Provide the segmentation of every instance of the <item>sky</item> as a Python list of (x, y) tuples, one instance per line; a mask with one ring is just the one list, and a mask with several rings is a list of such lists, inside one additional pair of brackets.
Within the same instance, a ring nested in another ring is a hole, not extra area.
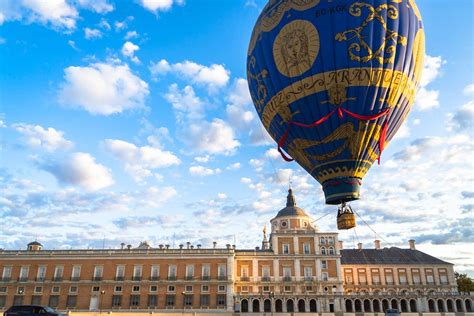
[[(321, 231), (336, 231), (335, 206), (326, 206), (320, 185), (295, 163), (286, 163), (278, 154), (275, 143), (262, 128), (251, 101), (246, 80), (246, 54), (252, 28), (266, 0), (251, 0), (1, 0), (0, 9), (0, 249), (25, 249), (27, 243), (36, 239), (49, 249), (118, 248), (122, 242), (136, 246), (146, 239), (151, 245), (191, 243), (210, 247), (215, 240), (220, 247), (234, 243), (239, 249), (260, 246), (263, 228), (284, 205), (290, 181), (299, 205), (310, 214)], [(360, 200), (351, 204), (368, 225), (359, 220), (357, 229), (340, 232), (339, 237), (348, 249), (360, 242), (372, 249), (374, 239), (382, 239), (382, 247), (408, 247), (408, 239), (415, 239), (418, 249), (455, 264), (455, 270), (474, 276), (474, 169), (472, 156), (474, 152), (473, 4), (471, 0), (417, 0), (424, 21), (427, 49), (421, 87), (408, 119), (383, 154), (381, 165), (374, 165), (364, 180)]]

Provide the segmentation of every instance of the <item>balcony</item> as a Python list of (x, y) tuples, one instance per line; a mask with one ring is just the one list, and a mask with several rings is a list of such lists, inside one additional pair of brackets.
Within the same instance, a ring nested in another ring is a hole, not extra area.
[(244, 281), (247, 282), (251, 279), (247, 276), (242, 276), (241, 278), (240, 276), (240, 281)]
[(63, 281), (63, 277), (61, 276), (57, 276), (53, 277), (52, 281), (55, 282), (59, 282)]
[(115, 281), (122, 282), (120, 281), (124, 281), (124, 276), (116, 276), (115, 279)]
[(94, 276), (92, 280), (92, 281), (97, 282), (102, 281), (103, 280), (102, 276)]
[(204, 281), (210, 281), (211, 280), (210, 276), (203, 276), (200, 278)]
[(176, 281), (177, 279), (178, 278), (174, 275), (170, 276), (168, 276), (168, 280), (171, 281)]
[(19, 277), (18, 280), (18, 282), (27, 282), (28, 281), (28, 277)]
[(151, 276), (150, 279), (150, 281), (159, 281), (160, 279), (160, 277), (158, 276)]
[(284, 276), (283, 279), (284, 282), (288, 282), (292, 281), (292, 277), (290, 276)]
[(313, 276), (305, 276), (304, 279), (305, 282), (312, 282), (314, 280)]
[(132, 279), (132, 281), (141, 281), (142, 279), (142, 277), (140, 276), (133, 276)]
[(227, 280), (227, 276), (218, 276), (218, 280), (225, 281), (223, 280)]
[(44, 282), (45, 281), (45, 277), (44, 276), (42, 277), (38, 277), (34, 280), (37, 282)]
[(270, 282), (271, 280), (271, 278), (267, 276), (265, 276), (261, 278), (261, 281), (264, 282)]
[(77, 276), (73, 276), (73, 278), (72, 276), (70, 280), (73, 282), (78, 282), (80, 279), (81, 278)]
[(195, 277), (191, 275), (187, 275), (186, 277), (185, 275), (185, 280), (193, 280), (194, 278)]
[(4, 278), (0, 278), (0, 282), (8, 282), (12, 279), (9, 277), (2, 277)]

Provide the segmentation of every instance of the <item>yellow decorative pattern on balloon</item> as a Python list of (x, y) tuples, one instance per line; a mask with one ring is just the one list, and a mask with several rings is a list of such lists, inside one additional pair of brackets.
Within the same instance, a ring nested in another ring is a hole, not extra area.
[(414, 72), (413, 70), (415, 81), (419, 83), (421, 79), (421, 76), (423, 68), (423, 64), (425, 53), (425, 34), (423, 29), (419, 29), (414, 39), (412, 55), (414, 67)]
[(256, 59), (253, 55), (248, 63), (247, 76), (248, 80), (253, 80), (257, 82), (257, 93), (255, 94), (251, 88), (250, 92), (253, 100), (257, 110), (260, 114), (262, 111), (262, 106), (263, 106), (268, 93), (267, 89), (264, 83), (264, 79), (268, 76), (268, 70), (264, 69), (258, 73), (254, 74), (250, 68), (255, 68)]
[[(386, 17), (394, 20), (398, 18), (398, 9), (393, 5), (382, 4), (376, 8), (370, 4), (362, 2), (354, 2), (349, 8), (349, 13), (353, 16), (358, 17), (362, 16), (362, 8), (366, 8), (369, 12), (366, 18), (359, 27), (336, 34), (335, 39), (340, 42), (356, 40), (357, 42), (351, 43), (348, 49), (348, 53), (351, 60), (362, 62), (368, 62), (375, 59), (381, 64), (393, 63), (396, 51), (396, 45), (399, 44), (403, 46), (407, 46), (407, 38), (398, 34), (399, 33), (388, 29), (383, 12), (386, 12)], [(365, 41), (366, 37), (362, 33), (368, 25), (377, 20), (385, 30), (385, 39), (379, 48), (375, 52), (371, 46)], [(368, 53), (365, 55), (358, 55), (364, 52)]]
[(398, 105), (398, 101), (402, 95), (408, 102), (413, 103), (416, 92), (416, 87), (415, 83), (409, 76), (402, 72), (390, 69), (376, 68), (367, 68), (359, 68), (341, 69), (317, 74), (298, 81), (286, 87), (274, 95), (266, 104), (263, 108), (261, 119), (266, 129), (269, 130), (271, 123), (277, 114), (282, 113), (292, 103), (307, 97), (313, 94), (325, 91), (331, 86), (338, 84), (342, 84), (347, 87), (366, 86), (371, 86), (387, 88), (390, 87), (389, 93), (386, 99), (387, 104), (392, 107)]
[[(269, 32), (275, 28), (281, 21), (285, 13), (291, 9), (294, 9), (299, 11), (303, 11), (313, 7), (319, 4), (320, 0), (274, 0), (269, 2), (262, 12), (264, 12), (258, 21), (253, 31), (249, 46), (248, 53), (249, 57), (252, 54), (256, 44), (260, 37), (263, 32)], [(267, 9), (272, 6), (272, 11)]]
[(295, 20), (288, 24), (280, 31), (273, 44), (273, 54), (275, 63), (280, 73), (288, 77), (294, 77), (302, 74), (311, 68), (319, 52), (320, 44), (319, 34), (314, 25), (308, 21), (302, 20)]

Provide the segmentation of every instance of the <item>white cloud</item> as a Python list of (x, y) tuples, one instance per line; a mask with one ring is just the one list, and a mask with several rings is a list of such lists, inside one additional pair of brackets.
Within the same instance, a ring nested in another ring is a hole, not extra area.
[(86, 39), (92, 39), (101, 38), (103, 34), (102, 33), (100, 30), (96, 29), (91, 29), (87, 27), (84, 30), (84, 34)]
[(252, 180), (250, 178), (242, 177), (240, 180), (241, 183), (248, 184), (252, 182)]
[(72, 142), (64, 138), (64, 132), (58, 131), (54, 128), (50, 127), (46, 129), (38, 125), (31, 125), (23, 123), (19, 123), (17, 124), (13, 124), (12, 127), (19, 132), (24, 135), (27, 144), (32, 147), (41, 148), (46, 150), (52, 152), (59, 149), (63, 149), (63, 150), (71, 148), (74, 144)]
[(185, 118), (193, 120), (194, 119), (199, 119), (203, 117), (204, 106), (204, 102), (196, 95), (194, 90), (191, 86), (187, 86), (181, 90), (179, 88), (177, 84), (173, 84), (169, 86), (168, 91), (165, 95), (165, 99), (172, 104), (173, 108), (178, 112), (178, 120), (181, 121)]
[(116, 113), (120, 113), (126, 110), (144, 107), (144, 99), (149, 93), (148, 84), (132, 73), (127, 65), (117, 65), (102, 63), (95, 63), (85, 67), (71, 66), (65, 69), (65, 81), (62, 86), (59, 96), (60, 100), (63, 104), (72, 105), (82, 108), (92, 114), (101, 115), (108, 115)]
[(218, 174), (222, 171), (218, 168), (216, 169), (206, 168), (202, 166), (191, 166), (189, 169), (189, 173), (194, 176), (198, 176), (202, 177), (207, 176)]
[(101, 28), (107, 30), (111, 30), (111, 27), (107, 20), (104, 18), (102, 18), (98, 25)]
[(265, 161), (261, 159), (250, 159), (249, 164), (258, 172), (262, 171), (265, 164)]
[(72, 48), (77, 51), (80, 51), (78, 47), (77, 47), (75, 42), (71, 40), (69, 40), (68, 43), (68, 45)]
[(139, 36), (137, 32), (135, 31), (128, 31), (125, 36), (124, 39), (127, 40), (135, 38), (138, 38)]
[(113, 11), (114, 9), (113, 5), (107, 2), (109, 1), (106, 0), (75, 0), (78, 2), (79, 6), (84, 8), (95, 12), (100, 14), (104, 14)]
[(190, 146), (199, 151), (211, 154), (233, 154), (240, 145), (239, 141), (236, 140), (233, 129), (224, 121), (220, 119), (215, 119), (211, 122), (205, 121), (197, 123), (191, 123), (187, 132), (187, 136), (185, 140)]
[(126, 171), (138, 182), (143, 181), (144, 179), (153, 175), (152, 170), (154, 169), (167, 167), (180, 164), (181, 162), (179, 158), (170, 151), (165, 151), (155, 147), (147, 146), (139, 147), (131, 143), (120, 140), (108, 139), (104, 141), (104, 148), (122, 162)]
[(239, 162), (235, 163), (234, 163), (230, 165), (225, 169), (229, 170), (237, 170), (241, 168), (241, 163), (237, 163)]
[(218, 193), (217, 196), (219, 199), (226, 199), (227, 197), (228, 196), (224, 193)]
[(435, 81), (439, 77), (441, 73), (441, 69), (442, 65), (446, 63), (441, 56), (433, 57), (434, 56), (425, 55), (424, 67), (421, 79), (420, 86), (417, 96), (415, 100), (415, 106), (419, 111), (427, 110), (438, 107), (440, 103), (438, 99), (439, 97), (439, 90), (431, 90), (426, 87)]
[(269, 148), (265, 153), (265, 157), (267, 157), (275, 160), (277, 159), (281, 159), (281, 155), (276, 148)]
[(137, 64), (141, 62), (140, 61), (135, 55), (135, 52), (139, 50), (140, 48), (139, 46), (134, 44), (131, 42), (127, 41), (123, 46), (121, 50), (122, 54), (127, 57), (131, 59), (132, 61), (133, 62)]
[(67, 159), (57, 162), (52, 162), (40, 165), (44, 170), (49, 172), (56, 177), (56, 179), (60, 182), (68, 185), (79, 186), (88, 191), (97, 191), (115, 184), (110, 170), (104, 166), (95, 162), (95, 158), (87, 153), (78, 152), (72, 155)]
[(467, 96), (471, 96), (474, 95), (474, 84), (470, 84), (466, 86), (463, 90), (463, 94)]
[(195, 157), (194, 160), (200, 163), (205, 163), (209, 162), (210, 158), (210, 156), (208, 155), (203, 156)]
[(230, 76), (230, 71), (226, 69), (223, 65), (217, 64), (213, 64), (209, 67), (189, 61), (185, 61), (181, 63), (170, 64), (169, 62), (163, 59), (157, 63), (152, 62), (149, 68), (152, 75), (156, 77), (171, 72), (180, 77), (183, 77), (189, 80), (193, 83), (207, 86), (211, 91), (224, 86), (228, 83)]
[(156, 13), (159, 11), (168, 11), (175, 4), (182, 5), (184, 4), (184, 0), (140, 0), (140, 4), (146, 9), (154, 13)]
[(226, 108), (227, 115), (231, 123), (235, 126), (242, 128), (248, 127), (251, 122), (255, 119), (255, 112), (249, 90), (247, 80), (240, 78), (235, 80), (234, 86), (227, 99), (229, 103)]
[(473, 132), (474, 120), (474, 100), (470, 101), (462, 106), (454, 113), (449, 113), (448, 118), (447, 129), (450, 131), (468, 131)]
[(41, 24), (48, 25), (55, 29), (67, 31), (71, 31), (75, 29), (77, 20), (79, 16), (76, 8), (65, 0), (50, 0), (46, 1), (40, 0), (4, 0), (0, 2), (0, 23), (6, 21), (13, 21), (17, 20), (24, 21), (28, 23), (36, 22)]

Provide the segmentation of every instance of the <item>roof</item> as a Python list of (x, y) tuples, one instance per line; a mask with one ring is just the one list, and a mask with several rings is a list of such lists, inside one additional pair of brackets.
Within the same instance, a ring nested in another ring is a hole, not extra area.
[(30, 246), (34, 245), (41, 246), (42, 246), (42, 244), (36, 241), (32, 241), (34, 242), (31, 242), (27, 245)]
[(345, 249), (341, 250), (341, 264), (451, 264), (422, 252), (417, 250), (406, 249), (402, 249), (395, 247), (389, 247), (391, 248), (375, 249)]
[(304, 216), (309, 217), (309, 215), (302, 209), (296, 206), (296, 201), (291, 188), (288, 191), (288, 193), (286, 207), (280, 210), (275, 218), (279, 217), (288, 216)]

